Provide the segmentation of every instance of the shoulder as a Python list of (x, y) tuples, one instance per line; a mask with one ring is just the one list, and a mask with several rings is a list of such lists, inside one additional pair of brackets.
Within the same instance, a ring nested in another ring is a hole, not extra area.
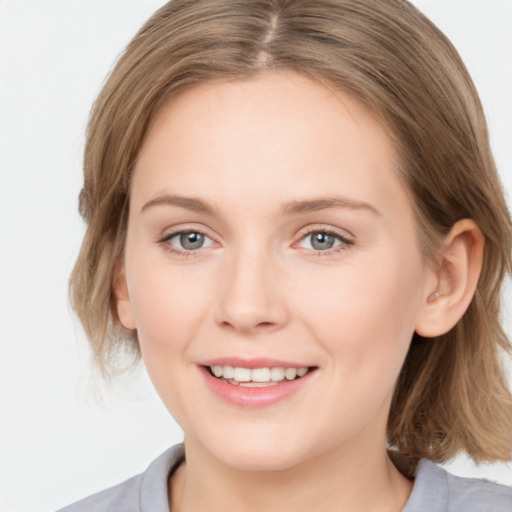
[(91, 511), (100, 512), (113, 512), (117, 511), (136, 512), (140, 512), (139, 499), (142, 476), (141, 474), (118, 485), (83, 499), (58, 511), (59, 512), (87, 512)]
[(403, 512), (421, 512), (425, 511), (448, 512), (512, 512), (512, 488), (494, 483), (489, 481), (455, 476), (428, 460), (422, 460), (418, 468), (414, 488), (408, 503)]
[(183, 445), (175, 445), (152, 462), (145, 472), (115, 486), (88, 497), (58, 511), (60, 512), (168, 512), (167, 483), (170, 473), (177, 467), (184, 457)]
[(485, 480), (458, 477), (446, 472), (449, 492), (449, 501), (453, 511), (480, 512), (512, 512), (512, 488)]

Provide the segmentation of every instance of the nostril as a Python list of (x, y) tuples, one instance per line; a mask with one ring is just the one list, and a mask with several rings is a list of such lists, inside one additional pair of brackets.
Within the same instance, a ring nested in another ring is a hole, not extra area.
[(233, 324), (228, 321), (223, 321), (221, 324), (222, 327), (230, 328), (231, 329), (235, 329), (236, 331), (236, 327)]
[(258, 325), (257, 323), (257, 327), (270, 327), (274, 326), (274, 323), (265, 321), (267, 322), (260, 322)]
[(277, 324), (273, 322), (267, 321), (256, 323), (252, 326), (251, 324), (244, 324), (241, 322), (236, 323), (228, 321), (222, 321), (220, 325), (223, 327), (242, 331), (243, 330), (268, 330), (274, 328)]

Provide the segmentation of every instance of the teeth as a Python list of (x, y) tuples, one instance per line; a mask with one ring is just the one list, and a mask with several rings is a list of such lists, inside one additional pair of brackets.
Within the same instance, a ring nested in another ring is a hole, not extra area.
[(252, 387), (261, 387), (266, 384), (269, 385), (286, 380), (293, 380), (302, 377), (308, 373), (308, 367), (294, 368), (272, 367), (258, 368), (252, 369), (240, 367), (224, 366), (217, 365), (210, 368), (215, 377), (224, 379), (229, 381), (233, 384), (240, 384)]
[(274, 367), (270, 369), (270, 376), (272, 381), (280, 381), (284, 379), (285, 377), (285, 372), (284, 368), (278, 367)]
[(299, 368), (297, 371), (297, 375), (300, 377), (304, 376), (308, 371), (308, 368), (302, 367), (304, 368)]
[(251, 370), (247, 368), (234, 367), (234, 372), (233, 379), (239, 382), (247, 382), (252, 380), (251, 377)]
[(230, 366), (224, 366), (221, 374), (224, 378), (229, 379), (234, 378), (234, 368)]
[[(255, 382), (249, 381), (251, 382), (243, 382), (238, 384), (242, 387), (265, 387), (274, 386), (278, 384), (277, 382)], [(233, 382), (229, 381), (227, 382), (231, 383), (235, 383), (236, 385), (236, 381)]]
[(297, 375), (297, 369), (295, 368), (287, 368), (285, 371), (285, 375), (286, 379), (291, 380), (295, 379), (295, 378)]
[(272, 379), (271, 378), (270, 368), (260, 368), (256, 369), (251, 370), (251, 380), (254, 382), (262, 383), (263, 382), (268, 382)]

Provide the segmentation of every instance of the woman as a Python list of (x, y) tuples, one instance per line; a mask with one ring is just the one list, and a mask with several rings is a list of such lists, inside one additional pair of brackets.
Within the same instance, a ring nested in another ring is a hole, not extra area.
[(500, 362), (500, 350), (510, 346), (499, 322), (499, 289), (510, 267), (511, 223), (492, 159), (484, 117), (474, 86), (454, 48), (429, 21), (405, 1), (313, 0), (264, 1), (174, 0), (156, 12), (127, 47), (95, 104), (89, 126), (80, 206), (88, 227), (71, 282), (73, 304), (90, 339), (99, 367), (111, 374), (116, 352), (128, 346), (142, 357), (159, 396), (185, 432), (185, 443), (166, 452), (142, 475), (64, 510), (377, 510), (382, 511), (511, 510), (512, 491), (502, 486), (451, 477), (436, 465), (464, 450), (476, 461), (510, 460), (512, 445), (512, 400)]

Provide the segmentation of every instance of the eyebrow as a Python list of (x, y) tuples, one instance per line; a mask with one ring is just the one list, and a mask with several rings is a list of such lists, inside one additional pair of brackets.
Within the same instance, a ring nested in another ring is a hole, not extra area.
[(163, 195), (155, 198), (145, 203), (141, 210), (143, 212), (151, 207), (164, 205), (181, 207), (182, 208), (204, 214), (215, 215), (215, 209), (205, 201), (196, 198), (173, 195)]
[[(381, 215), (377, 209), (368, 203), (362, 201), (341, 197), (322, 197), (304, 200), (294, 200), (287, 203), (281, 208), (284, 215), (295, 215), (305, 213), (315, 212), (327, 209), (337, 208), (341, 208), (357, 210), (365, 210), (379, 216)], [(180, 207), (191, 211), (211, 215), (216, 215), (216, 209), (207, 202), (197, 198), (174, 195), (164, 195), (155, 198), (145, 203), (141, 210), (143, 212), (150, 208), (163, 205)]]
[(356, 210), (365, 210), (379, 216), (381, 215), (377, 209), (368, 203), (361, 201), (343, 197), (324, 197), (305, 200), (295, 200), (288, 203), (283, 207), (283, 213), (287, 215), (292, 215), (320, 211), (325, 209), (338, 208), (342, 208)]

